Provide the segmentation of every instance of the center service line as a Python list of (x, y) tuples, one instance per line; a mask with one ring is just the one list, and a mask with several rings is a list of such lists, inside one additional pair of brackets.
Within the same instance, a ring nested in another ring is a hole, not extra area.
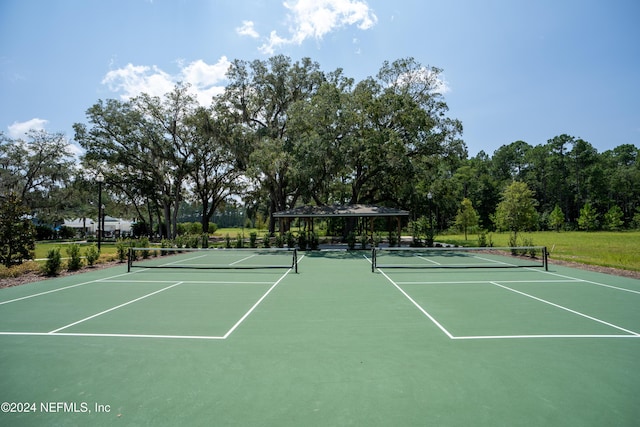
[(639, 337), (640, 333), (629, 330), (613, 324), (566, 307), (534, 296), (500, 284), (496, 282), (489, 282), (494, 285), (513, 292), (533, 299), (550, 305), (577, 315), (594, 321), (619, 330), (625, 332), (634, 336)]
[(179, 285), (184, 282), (181, 281), (156, 291), (127, 302), (93, 315), (85, 318), (49, 332), (48, 334), (55, 334), (55, 333), (73, 326), (94, 318), (107, 313), (128, 305), (146, 298), (172, 288)]

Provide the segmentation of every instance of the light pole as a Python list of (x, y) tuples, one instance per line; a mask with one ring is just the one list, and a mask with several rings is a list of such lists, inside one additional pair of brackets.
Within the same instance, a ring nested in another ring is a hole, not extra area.
[(102, 184), (104, 181), (104, 176), (100, 171), (96, 177), (96, 181), (98, 182), (99, 192), (98, 190), (99, 195), (98, 206), (98, 253), (101, 249), (101, 238), (102, 232), (101, 228), (102, 206)]

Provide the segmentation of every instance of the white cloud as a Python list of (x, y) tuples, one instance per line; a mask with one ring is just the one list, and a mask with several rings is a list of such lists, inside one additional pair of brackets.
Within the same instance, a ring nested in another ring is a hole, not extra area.
[(151, 67), (147, 66), (136, 66), (131, 63), (122, 68), (109, 71), (101, 83), (108, 86), (111, 91), (121, 93), (121, 98), (128, 99), (136, 96), (142, 93), (146, 93), (153, 96), (160, 96), (171, 91), (174, 85), (171, 76), (155, 66)]
[(191, 91), (202, 105), (209, 105), (213, 96), (222, 92), (224, 88), (220, 83), (224, 81), (226, 73), (230, 65), (229, 60), (223, 55), (216, 64), (208, 64), (202, 60), (197, 60), (185, 65), (181, 61), (177, 61), (180, 68), (179, 73), (172, 75), (155, 66), (138, 66), (129, 64), (122, 68), (109, 71), (101, 82), (112, 91), (119, 93), (122, 99), (129, 99), (144, 93), (153, 96), (161, 96), (172, 91), (176, 83), (183, 82), (191, 85)]
[(251, 21), (243, 21), (242, 26), (237, 28), (236, 27), (236, 31), (239, 35), (248, 36), (254, 38), (259, 38), (259, 34), (254, 28), (254, 23)]
[[(25, 137), (29, 131), (42, 131), (47, 132), (45, 128), (49, 121), (44, 119), (34, 118), (24, 122), (14, 122), (12, 125), (8, 126), (8, 136), (15, 140), (21, 140), (25, 141), (30, 139)], [(84, 153), (83, 149), (77, 145), (71, 142), (68, 138), (64, 137), (67, 143), (67, 150), (73, 158), (77, 159)]]
[(25, 136), (28, 131), (33, 130), (43, 130), (48, 122), (48, 120), (38, 118), (34, 118), (24, 122), (15, 122), (11, 125), (8, 126), (8, 136), (13, 139), (21, 139)]
[(377, 23), (377, 18), (366, 2), (359, 0), (293, 0), (283, 2), (284, 7), (289, 10), (287, 17), (291, 24), (289, 30), (290, 38), (280, 37), (276, 32), (272, 31), (267, 42), (258, 49), (264, 54), (273, 54), (276, 48), (289, 44), (301, 44), (308, 38), (322, 39), (327, 34), (337, 29), (347, 26), (356, 25), (358, 29), (365, 30), (371, 28)]

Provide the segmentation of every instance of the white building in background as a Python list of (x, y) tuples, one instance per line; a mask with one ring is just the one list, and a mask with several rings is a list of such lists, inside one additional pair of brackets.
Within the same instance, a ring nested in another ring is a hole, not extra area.
[[(127, 220), (105, 216), (104, 221), (104, 231), (103, 235), (106, 237), (117, 237), (130, 234), (133, 222), (129, 220)], [(83, 234), (83, 230), (87, 235), (96, 235), (99, 228), (97, 221), (90, 218), (78, 218), (70, 220), (65, 219), (64, 226), (76, 229), (79, 234)]]

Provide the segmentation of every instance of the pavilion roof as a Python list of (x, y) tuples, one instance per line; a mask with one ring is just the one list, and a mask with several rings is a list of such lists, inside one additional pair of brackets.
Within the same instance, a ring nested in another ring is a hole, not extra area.
[(354, 204), (352, 205), (313, 206), (303, 206), (288, 210), (276, 212), (272, 216), (276, 218), (301, 218), (324, 217), (388, 217), (409, 216), (409, 211), (386, 207), (372, 205)]

